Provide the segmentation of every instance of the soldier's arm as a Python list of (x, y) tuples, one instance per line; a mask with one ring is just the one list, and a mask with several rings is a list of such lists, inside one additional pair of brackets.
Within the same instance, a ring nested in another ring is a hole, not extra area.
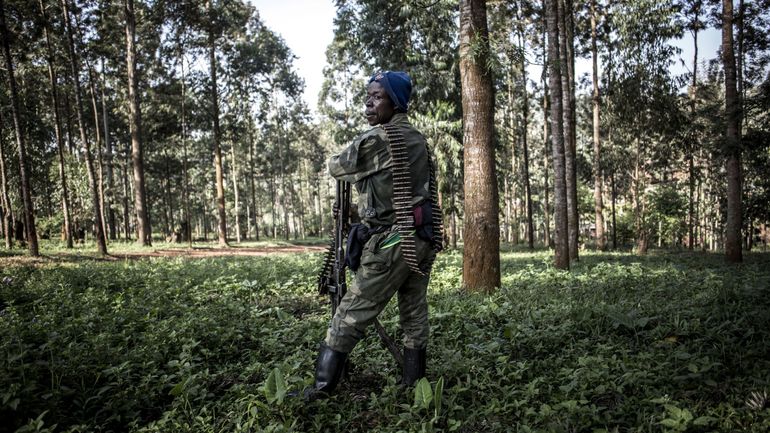
[(338, 154), (331, 157), (328, 164), (330, 175), (337, 179), (351, 183), (355, 183), (379, 171), (391, 167), (391, 160), (389, 152), (387, 148), (387, 144), (377, 133), (368, 133), (357, 138), (347, 147)]

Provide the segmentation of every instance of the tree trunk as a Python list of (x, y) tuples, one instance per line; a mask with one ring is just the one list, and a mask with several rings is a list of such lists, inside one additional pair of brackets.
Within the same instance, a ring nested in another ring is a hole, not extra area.
[[(13, 213), (11, 207), (11, 203), (8, 190), (8, 181), (5, 163), (5, 155), (4, 151), (5, 145), (4, 134), (0, 133), (0, 191), (2, 194), (0, 197), (0, 202), (4, 210), (4, 214), (0, 216), (2, 219), (3, 229), (6, 249), (12, 249), (13, 245), (12, 229), (13, 219)], [(0, 109), (0, 131), (2, 131), (4, 122), (2, 112)]]
[(579, 219), (577, 208), (576, 153), (575, 130), (575, 118), (574, 113), (575, 109), (574, 86), (574, 68), (572, 26), (572, 0), (559, 0), (559, 54), (562, 67), (561, 74), (564, 146), (565, 146), (565, 175), (567, 192), (569, 257), (571, 261), (578, 259)]
[(617, 236), (616, 213), (616, 195), (615, 180), (615, 176), (614, 172), (610, 174), (611, 188), (611, 200), (612, 234), (612, 249), (617, 251)]
[[(527, 73), (526, 69), (527, 65), (525, 56), (521, 56), (522, 90), (522, 114), (521, 137), (523, 156), (523, 176), (525, 193), (526, 213), (527, 237), (528, 249), (534, 250), (534, 231), (532, 201), (529, 165), (528, 136), (528, 126), (529, 104), (527, 85)], [(525, 52), (524, 37), (520, 30), (518, 37), (521, 53)]]
[[(105, 90), (105, 84), (102, 79), (101, 92), (103, 131), (104, 136), (107, 176), (107, 189), (104, 194), (104, 205), (107, 216), (107, 221), (109, 236), (111, 240), (117, 239), (116, 221), (115, 212), (113, 206), (115, 194), (113, 151), (112, 141), (110, 139), (108, 111)], [(102, 58), (102, 76), (104, 76), (104, 61)]]
[(460, 69), (462, 89), (464, 161), (465, 167), (465, 223), (463, 265), (463, 285), (467, 290), (490, 291), (500, 286), (499, 222), (498, 197), (493, 140), (494, 128), (494, 100), (492, 74), (487, 68), (489, 49), (486, 4), (485, 0), (460, 0)]
[(144, 170), (142, 128), (140, 98), (136, 73), (135, 23), (134, 0), (125, 0), (126, 34), (126, 43), (127, 49), (126, 53), (130, 119), (129, 123), (131, 136), (134, 194), (134, 204), (136, 215), (137, 242), (143, 246), (150, 246), (152, 242), (152, 235), (148, 212), (148, 208)]
[(634, 138), (635, 144), (635, 161), (633, 177), (632, 200), (634, 208), (637, 254), (646, 256), (648, 247), (649, 235), (646, 219), (646, 210), (644, 194), (646, 186), (645, 178), (646, 168), (643, 161), (641, 138)]
[(183, 236), (189, 247), (192, 248), (191, 216), (190, 213), (190, 190), (188, 164), (187, 135), (186, 100), (186, 80), (184, 60), (184, 46), (180, 46), (181, 88), (182, 92), (181, 109), (181, 141), (183, 152), (183, 167), (184, 189), (184, 217)]
[(260, 229), (258, 217), (259, 212), (256, 197), (255, 171), (254, 154), (254, 138), (253, 121), (250, 115), (249, 120), (249, 163), (250, 171), (249, 169), (250, 187), (251, 204), (253, 207), (253, 221), (255, 236), (255, 240), (259, 242), (259, 231)]
[(507, 193), (509, 200), (507, 204), (510, 207), (506, 209), (508, 215), (508, 219), (510, 224), (508, 228), (510, 237), (508, 241), (514, 245), (518, 245), (520, 241), (519, 234), (519, 220), (517, 202), (517, 191), (515, 179), (518, 172), (518, 167), (516, 155), (516, 126), (514, 112), (514, 98), (513, 94), (514, 84), (511, 68), (508, 69), (507, 78), (507, 110), (506, 117), (508, 121), (508, 134), (510, 143), (511, 167), (511, 177), (509, 189)]
[[(100, 126), (99, 112), (97, 100), (97, 94), (93, 69), (86, 57), (85, 63), (88, 74), (88, 83), (91, 97), (92, 109), (94, 120), (95, 141), (96, 149), (96, 158), (97, 180), (102, 227), (106, 242), (107, 230), (105, 204), (104, 178), (102, 146), (103, 142), (103, 137), (101, 133)], [(80, 32), (80, 23), (76, 20), (76, 28), (78, 29), (79, 39), (82, 40), (82, 35)]]
[(56, 71), (54, 67), (54, 54), (50, 39), (48, 18), (44, 3), (40, 0), (39, 3), (44, 26), (44, 35), (46, 43), (46, 49), (49, 79), (51, 88), (52, 106), (54, 114), (54, 119), (55, 135), (57, 144), (58, 162), (61, 187), (61, 203), (64, 222), (63, 230), (65, 238), (66, 248), (73, 248), (72, 230), (70, 210), (69, 191), (68, 187), (65, 167), (63, 133), (61, 126), (62, 124), (59, 109), (59, 102), (58, 87)]
[[(695, 172), (694, 155), (696, 135), (694, 130), (690, 136), (687, 155), (688, 167), (688, 216), (687, 220), (688, 238), (687, 249), (694, 250), (695, 234)], [(694, 16), (692, 30), (694, 55), (693, 53), (692, 82), (690, 92), (690, 111), (691, 121), (694, 121), (696, 115), (695, 111), (696, 107), (697, 91), (697, 71), (698, 49), (699, 16), (700, 12), (700, 5), (699, 3), (694, 6)]]
[(127, 241), (131, 239), (131, 228), (129, 202), (129, 198), (130, 194), (129, 187), (128, 174), (129, 160), (128, 156), (129, 152), (126, 148), (125, 155), (123, 166), (123, 221), (125, 238)]
[(240, 209), (239, 190), (237, 182), (238, 178), (238, 170), (236, 161), (235, 148), (235, 143), (233, 140), (231, 147), (232, 173), (232, 178), (234, 197), (235, 228), (236, 230), (236, 242), (240, 244), (242, 240), (240, 224)]
[(601, 159), (600, 115), (600, 96), (598, 70), (598, 60), (596, 18), (596, 0), (591, 0), (591, 48), (592, 52), (593, 116), (594, 186), (595, 226), (596, 247), (598, 251), (606, 251), (606, 242), (604, 230), (604, 223), (602, 193), (602, 189), (603, 177)]
[(558, 269), (570, 269), (569, 248), (567, 202), (567, 187), (565, 162), (565, 139), (563, 119), (562, 74), (561, 68), (563, 64), (560, 60), (559, 17), (557, 3), (561, 0), (546, 0), (546, 18), (548, 33), (548, 70), (550, 93), (550, 115), (554, 178), (554, 235), (555, 253), (554, 266)]
[(94, 216), (94, 224), (95, 236), (98, 250), (101, 255), (107, 255), (107, 250), (106, 240), (103, 228), (101, 209), (102, 209), (99, 191), (90, 142), (87, 136), (85, 128), (84, 111), (81, 86), (79, 76), (79, 68), (75, 48), (74, 35), (71, 24), (69, 10), (69, 0), (61, 0), (62, 10), (68, 42), (68, 48), (70, 56), (70, 70), (72, 77), (76, 102), (76, 111), (78, 126), (80, 137), (84, 147), (84, 153), (85, 157)]
[[(550, 226), (550, 218), (549, 185), (548, 181), (549, 177), (549, 163), (548, 150), (550, 141), (549, 120), (549, 101), (548, 82), (547, 65), (543, 69), (542, 73), (543, 89), (543, 101), (542, 105), (543, 115), (543, 141), (544, 147), (543, 170), (543, 185), (544, 203), (543, 207), (544, 219), (544, 245), (548, 248), (553, 247)], [(547, 42), (545, 26), (544, 24), (543, 41), (543, 60), (547, 59)]]
[(26, 150), (26, 143), (21, 122), (20, 103), (15, 77), (15, 72), (10, 50), (8, 29), (5, 21), (4, 4), (4, 0), (0, 0), (0, 29), (3, 39), (3, 48), (5, 59), (5, 67), (9, 86), (11, 101), (11, 109), (18, 152), (19, 162), (20, 183), (24, 207), (25, 227), (27, 234), (28, 247), (31, 256), (35, 257), (39, 257), (39, 252), (37, 236), (35, 225), (34, 207), (32, 199)]
[(723, 67), (725, 74), (725, 98), (726, 130), (724, 154), (726, 155), (727, 191), (727, 210), (725, 232), (725, 253), (727, 261), (733, 263), (742, 262), (741, 239), (742, 216), (741, 203), (741, 155), (740, 130), (740, 100), (736, 85), (736, 67), (733, 49), (733, 7), (732, 0), (723, 0), (722, 19), (722, 53)]
[[(224, 186), (223, 169), (221, 146), (221, 136), (219, 118), (219, 100), (217, 78), (216, 45), (216, 39), (213, 25), (210, 25), (208, 31), (208, 44), (210, 68), (211, 92), (211, 113), (212, 119), (214, 154), (215, 176), (217, 199), (218, 223), (218, 242), (220, 246), (227, 246), (227, 227)], [(212, 0), (207, 0), (207, 7), (210, 17), (211, 22), (214, 23), (214, 17), (213, 4)]]

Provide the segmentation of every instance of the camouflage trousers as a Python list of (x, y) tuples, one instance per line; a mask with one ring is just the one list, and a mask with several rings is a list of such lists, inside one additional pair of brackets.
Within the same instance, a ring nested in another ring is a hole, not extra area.
[[(428, 316), (427, 291), (429, 276), (422, 276), (410, 271), (406, 263), (401, 256), (401, 243), (394, 243), (394, 239), (400, 239), (394, 230), (373, 235), (366, 243), (362, 252), (361, 263), (347, 292), (341, 301), (327, 331), (325, 342), (332, 349), (341, 352), (349, 353), (364, 336), (367, 328), (385, 307), (393, 296), (397, 292), (401, 328), (404, 334), (403, 345), (408, 348), (419, 349), (426, 347), (429, 333)], [(429, 243), (420, 239), (416, 239), (416, 249), (417, 257), (421, 264), (433, 253)]]

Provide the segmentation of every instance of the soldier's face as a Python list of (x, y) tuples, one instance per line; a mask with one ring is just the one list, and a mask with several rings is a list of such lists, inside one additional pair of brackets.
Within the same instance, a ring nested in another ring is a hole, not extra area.
[(394, 105), (390, 99), (385, 89), (380, 83), (373, 81), (367, 85), (367, 95), (365, 105), (365, 116), (370, 126), (388, 123), (391, 119), (395, 111)]

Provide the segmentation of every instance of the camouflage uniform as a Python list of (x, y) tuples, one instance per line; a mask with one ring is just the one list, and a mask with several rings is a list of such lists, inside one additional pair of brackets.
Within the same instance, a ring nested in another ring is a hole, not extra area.
[[(394, 294), (398, 292), (398, 298), (401, 327), (404, 333), (404, 347), (411, 349), (425, 349), (428, 337), (428, 308), (426, 296), (429, 277), (419, 275), (410, 271), (401, 256), (400, 236), (394, 226), (390, 229), (373, 235), (364, 245), (360, 266), (356, 271), (352, 283), (340, 304), (328, 330), (325, 342), (332, 349), (339, 352), (349, 353), (364, 334), (366, 327), (372, 323)], [(393, 198), (392, 162), (384, 129), (378, 126), (357, 137), (353, 143), (329, 161), (329, 172), (334, 177), (354, 184), (359, 195), (358, 208), (363, 223), (372, 228), (379, 226), (393, 226), (396, 221)], [(405, 139), (408, 153), (414, 204), (430, 198), (429, 185), (430, 172), (425, 139), (408, 121), (406, 113), (396, 113), (389, 122), (400, 127)], [(422, 265), (434, 253), (429, 242), (416, 238), (416, 256)]]

